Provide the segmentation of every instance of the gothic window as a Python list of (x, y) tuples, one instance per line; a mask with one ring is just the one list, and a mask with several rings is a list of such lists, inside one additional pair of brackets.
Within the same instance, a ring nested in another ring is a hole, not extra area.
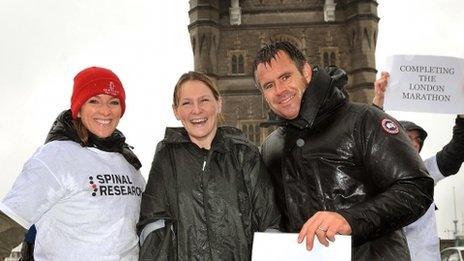
[(327, 52), (324, 52), (323, 57), (323, 63), (324, 67), (326, 67), (330, 65), (329, 62), (329, 56)]
[(241, 75), (245, 73), (245, 51), (239, 50), (234, 50), (232, 51), (228, 51), (228, 55), (230, 59), (229, 70), (229, 74), (236, 75)]
[(231, 64), (232, 70), (232, 74), (236, 74), (238, 73), (237, 66), (238, 68), (237, 63), (237, 57), (238, 56), (234, 55), (233, 54)]
[(248, 139), (253, 142), (255, 141), (254, 128), (255, 127), (251, 124), (249, 124), (248, 127)]
[(324, 67), (331, 66), (338, 66), (338, 59), (339, 61), (338, 54), (338, 48), (336, 47), (324, 47), (320, 48), (321, 59), (321, 63)]
[(243, 55), (240, 54), (238, 57), (237, 73), (242, 74), (244, 73), (244, 60)]
[(262, 137), (261, 133), (261, 129), (259, 126), (260, 121), (252, 120), (243, 120), (238, 122), (239, 127), (243, 132), (249, 140), (257, 145), (260, 145)]
[(257, 125), (255, 125), (255, 131), (254, 129), (255, 136), (254, 140), (256, 141), (254, 142), (261, 143), (260, 137), (261, 135), (260, 127)]
[(336, 65), (336, 56), (334, 52), (331, 52), (330, 57), (330, 65)]
[(242, 130), (246, 135), (248, 132), (248, 125), (242, 125)]

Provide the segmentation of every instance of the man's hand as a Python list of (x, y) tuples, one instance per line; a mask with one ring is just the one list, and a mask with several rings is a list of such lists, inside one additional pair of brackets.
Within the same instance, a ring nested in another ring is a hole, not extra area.
[(372, 103), (381, 108), (383, 108), (384, 102), (384, 98), (386, 90), (386, 89), (389, 79), (390, 76), (388, 72), (381, 72), (381, 77), (375, 81), (374, 85), (375, 89), (375, 95)]
[(328, 240), (334, 242), (336, 234), (350, 235), (352, 231), (350, 226), (344, 217), (336, 212), (320, 211), (314, 215), (305, 223), (300, 231), (298, 239), (298, 243), (302, 243), (306, 236), (306, 246), (308, 250), (311, 250), (313, 247), (314, 236), (316, 236), (321, 244), (328, 246), (329, 244)]

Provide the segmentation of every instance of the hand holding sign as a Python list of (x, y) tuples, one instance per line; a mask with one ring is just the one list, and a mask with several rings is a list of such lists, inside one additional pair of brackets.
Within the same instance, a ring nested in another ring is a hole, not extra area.
[(381, 72), (381, 77), (375, 81), (374, 85), (375, 91), (375, 95), (373, 100), (373, 104), (380, 108), (383, 108), (384, 103), (384, 99), (387, 86), (389, 79), (390, 76), (388, 72)]
[[(464, 113), (464, 59), (450, 57), (428, 56), (411, 56), (397, 55), (389, 58), (388, 62), (389, 66), (390, 77), (387, 89), (385, 95), (385, 110), (409, 111), (456, 114)], [(374, 103), (379, 106), (382, 97), (376, 93), (377, 102), (374, 98)]]

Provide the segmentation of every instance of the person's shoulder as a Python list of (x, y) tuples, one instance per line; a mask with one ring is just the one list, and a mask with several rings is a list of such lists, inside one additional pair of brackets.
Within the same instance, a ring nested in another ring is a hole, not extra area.
[(226, 140), (229, 140), (234, 143), (248, 145), (252, 145), (253, 143), (248, 139), (243, 131), (237, 128), (230, 126), (220, 126), (222, 127), (218, 127), (218, 131), (219, 131), (221, 136)]
[(395, 136), (401, 132), (402, 130), (401, 124), (392, 116), (387, 113), (378, 107), (366, 104), (355, 103), (351, 103), (352, 108), (350, 108), (358, 114), (358, 116), (354, 123), (355, 129), (359, 131), (363, 130), (369, 132), (369, 133), (374, 132), (383, 133), (383, 136)]
[(166, 127), (165, 130), (164, 137), (162, 141), (162, 142), (167, 143), (176, 143), (188, 141), (188, 136), (187, 132), (184, 127)]
[(259, 153), (258, 147), (251, 141), (247, 137), (245, 133), (241, 130), (237, 128), (230, 126), (222, 126), (218, 128), (220, 137), (223, 139), (223, 143), (227, 150), (234, 149), (240, 150), (245, 152)]
[(33, 173), (39, 173), (42, 168), (43, 172), (40, 173), (49, 173), (57, 180), (62, 180), (58, 176), (64, 177), (66, 172), (60, 171), (71, 166), (83, 158), (81, 153), (89, 153), (79, 144), (72, 141), (63, 141), (55, 140), (47, 143), (39, 147), (33, 155), (27, 161), (24, 166), (24, 170), (34, 170)]
[(187, 132), (184, 127), (166, 127), (165, 130), (164, 136), (162, 140), (158, 141), (155, 151), (155, 154), (164, 151), (168, 148), (173, 146), (175, 144), (180, 144), (189, 142), (189, 138)]
[(359, 116), (361, 118), (366, 119), (364, 118), (371, 119), (383, 119), (385, 118), (397, 121), (391, 116), (381, 109), (375, 106), (368, 104), (353, 102), (348, 102), (346, 105), (348, 111)]
[(264, 141), (261, 146), (261, 153), (265, 158), (272, 157), (279, 155), (283, 152), (284, 147), (285, 143), (285, 134), (286, 130), (285, 127), (278, 127), (278, 128), (269, 134)]
[(63, 156), (67, 154), (72, 154), (76, 152), (77, 151), (81, 151), (83, 147), (79, 144), (73, 141), (65, 140), (55, 140), (57, 141), (52, 141), (45, 144), (39, 147), (33, 157), (38, 157), (51, 154)]
[(373, 106), (367, 104), (355, 102), (346, 102), (345, 107), (348, 112), (356, 114), (361, 115), (365, 114), (372, 109)]
[(263, 143), (263, 145), (274, 143), (274, 142), (279, 141), (284, 139), (285, 131), (285, 127), (278, 127), (278, 128), (271, 132), (265, 139)]

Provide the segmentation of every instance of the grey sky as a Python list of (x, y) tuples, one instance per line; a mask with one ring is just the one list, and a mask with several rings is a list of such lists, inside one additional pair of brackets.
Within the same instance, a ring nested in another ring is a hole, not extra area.
[[(0, 160), (2, 168), (0, 187), (0, 198), (6, 193), (21, 170), (23, 164), (43, 141), (51, 124), (59, 112), (69, 107), (73, 76), (81, 69), (94, 65), (110, 68), (120, 76), (127, 93), (127, 110), (118, 128), (125, 133), (144, 165), (141, 172), (147, 176), (156, 143), (162, 138), (165, 126), (179, 125), (171, 112), (171, 98), (173, 86), (181, 73), (193, 69), (193, 65), (187, 27), (188, 21), (188, 0), (161, 1), (145, 0), (67, 0), (0, 0), (0, 100), (0, 145)], [(460, 0), (380, 0), (379, 5), (380, 22), (376, 56), (378, 68), (382, 68), (386, 56), (394, 54), (425, 54), (464, 57), (464, 37), (460, 36), (464, 26), (462, 14), (464, 1)], [(426, 129), (430, 134), (422, 153), (423, 157), (431, 156), (450, 140), (454, 116), (412, 113), (391, 113), (396, 117), (415, 121)], [(436, 186), (435, 197), (438, 207), (438, 229), (441, 237), (451, 237), (445, 230), (452, 229), (453, 206), (452, 201), (452, 187), (457, 186), (458, 218), (464, 222), (463, 213), (464, 191), (458, 188), (464, 183), (463, 171), (458, 175), (442, 181)]]

